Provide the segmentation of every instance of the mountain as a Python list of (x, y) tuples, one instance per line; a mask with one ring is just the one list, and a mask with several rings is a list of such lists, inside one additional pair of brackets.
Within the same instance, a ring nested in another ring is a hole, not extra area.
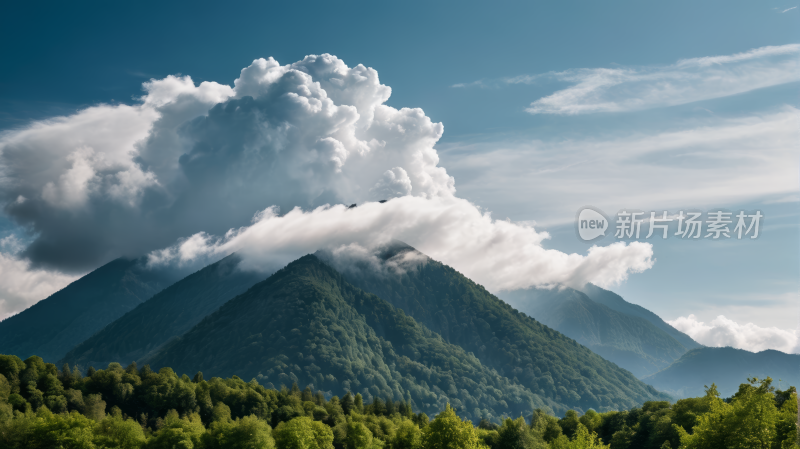
[(159, 348), (172, 338), (183, 334), (230, 299), (239, 295), (266, 276), (237, 269), (240, 258), (233, 254), (188, 276), (165, 289), (127, 313), (72, 349), (59, 364), (65, 362), (85, 368), (90, 366), (103, 367), (114, 361), (125, 365), (133, 361), (137, 361)]
[(69, 350), (175, 281), (175, 275), (161, 270), (151, 270), (146, 267), (143, 259), (129, 259), (119, 258), (97, 269), (29, 308), (0, 322), (0, 347), (3, 353), (16, 355), (23, 359), (33, 355), (41, 356), (45, 361), (54, 362), (63, 357)]
[(656, 314), (638, 305), (627, 302), (617, 294), (588, 283), (582, 290), (589, 298), (614, 310), (630, 316), (634, 316), (643, 318), (671, 336), (688, 349), (702, 348), (703, 346), (684, 333), (676, 329), (667, 323)]
[(630, 371), (640, 378), (664, 369), (688, 350), (674, 338), (643, 318), (622, 313), (592, 300), (582, 292), (569, 288), (540, 289), (532, 288), (501, 293), (501, 297), (512, 306), (534, 317), (543, 323), (576, 340), (604, 358)]
[(444, 340), (472, 353), (485, 365), (523, 385), (542, 396), (576, 408), (601, 410), (629, 408), (648, 400), (659, 400), (667, 398), (637, 379), (633, 374), (607, 361), (572, 339), (516, 310), (452, 268), (429, 258), (408, 245), (395, 241), (370, 260), (352, 260), (327, 253), (317, 253), (324, 261), (339, 270), (348, 282), (389, 302), (441, 336)]
[(178, 339), (174, 340), (145, 361), (155, 368), (169, 366), (178, 372), (202, 371), (205, 377), (237, 375), (256, 378), (268, 387), (297, 383), (341, 395), (347, 391), (360, 392), (368, 403), (374, 397), (411, 400), (418, 410), (433, 414), (449, 402), (464, 415), (476, 420), (486, 417), (527, 415), (540, 406), (563, 414), (567, 405), (540, 396), (482, 364), (475, 356), (448, 342), (390, 304), (347, 283), (341, 275), (311, 254), (294, 262), (225, 304)]
[(748, 377), (756, 377), (760, 378), (771, 377), (775, 386), (782, 389), (787, 387), (800, 385), (800, 354), (788, 354), (773, 350), (767, 350), (756, 353), (729, 347), (718, 348), (712, 347), (704, 347), (689, 351), (667, 368), (642, 379), (660, 390), (668, 392), (678, 397), (691, 397), (704, 395), (704, 385), (716, 384), (722, 397), (729, 397), (737, 391), (740, 384), (745, 383)]

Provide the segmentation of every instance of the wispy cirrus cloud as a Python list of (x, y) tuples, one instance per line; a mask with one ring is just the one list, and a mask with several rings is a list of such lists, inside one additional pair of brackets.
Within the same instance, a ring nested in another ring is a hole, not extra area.
[(762, 88), (793, 82), (800, 80), (800, 43), (777, 46), (768, 46), (730, 55), (712, 56), (679, 60), (674, 64), (659, 66), (600, 68), (584, 68), (533, 75), (524, 75), (496, 80), (481, 80), (470, 83), (457, 84), (452, 87), (496, 87), (515, 84), (530, 84), (546, 81), (566, 82), (572, 85), (532, 102), (526, 111), (532, 114), (574, 115), (607, 112), (625, 112), (677, 105), (734, 95)]
[[(645, 133), (641, 132), (609, 138), (599, 138), (451, 143), (440, 148), (450, 171), (460, 180), (458, 192), (481, 203), (491, 198), (496, 213), (532, 209), (537, 211), (537, 222), (545, 226), (570, 222), (576, 209), (588, 203), (607, 211), (616, 211), (623, 207), (662, 208), (721, 206), (754, 200), (795, 201), (798, 183), (797, 165), (800, 161), (796, 152), (800, 111), (790, 106), (772, 112), (737, 118), (709, 118), (686, 125), (681, 129)], [(532, 195), (531, 192), (547, 192), (547, 195)]]
[(782, 11), (781, 10), (781, 14), (785, 13), (792, 10), (797, 9), (797, 6), (793, 6), (793, 7), (788, 8)]

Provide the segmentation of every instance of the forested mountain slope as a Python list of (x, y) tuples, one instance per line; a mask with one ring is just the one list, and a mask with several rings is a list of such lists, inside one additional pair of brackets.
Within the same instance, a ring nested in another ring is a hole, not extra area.
[(609, 362), (573, 340), (516, 310), (452, 268), (428, 258), (408, 245), (396, 241), (370, 261), (344, 261), (325, 253), (318, 253), (321, 258), (341, 271), (349, 282), (388, 301), (443, 337), (447, 341), (473, 353), (483, 363), (545, 397), (583, 409), (593, 408), (598, 410), (627, 408), (647, 400), (666, 398), (628, 372)]
[(121, 258), (104, 265), (20, 313), (0, 322), (0, 347), (3, 353), (16, 355), (24, 359), (32, 355), (41, 356), (46, 362), (54, 362), (62, 358), (69, 350), (175, 281), (175, 275), (164, 271), (147, 269), (142, 259), (130, 260)]
[(788, 354), (773, 350), (767, 350), (756, 353), (729, 347), (718, 348), (712, 347), (703, 347), (688, 352), (667, 368), (643, 379), (660, 390), (668, 392), (678, 397), (696, 396), (703, 394), (703, 386), (716, 383), (719, 393), (724, 397), (730, 396), (736, 392), (742, 379), (757, 377), (761, 379), (771, 377), (778, 388), (800, 385), (800, 354)]
[(501, 297), (514, 307), (534, 317), (543, 323), (576, 340), (604, 358), (630, 371), (640, 378), (664, 369), (676, 360), (688, 350), (675, 339), (643, 318), (624, 314), (592, 300), (582, 292), (569, 288), (540, 289), (532, 288), (501, 293)]
[(340, 395), (348, 391), (361, 393), (368, 402), (374, 397), (396, 400), (408, 399), (420, 410), (432, 413), (450, 403), (474, 420), (506, 414), (514, 416), (542, 407), (561, 413), (566, 410), (566, 403), (554, 399), (557, 394), (539, 395), (499, 374), (459, 347), (446, 342), (439, 336), (388, 303), (349, 284), (336, 271), (310, 255), (299, 259), (225, 304), (185, 334), (145, 361), (155, 369), (169, 365), (179, 372), (202, 371), (207, 377), (237, 374), (245, 378), (256, 378), (260, 383), (274, 386), (298, 384)]
[(237, 268), (240, 258), (233, 254), (192, 274), (170, 286), (138, 306), (71, 350), (60, 363), (65, 362), (85, 368), (92, 366), (104, 367), (113, 362), (125, 364), (138, 360), (160, 347), (170, 339), (183, 334), (230, 299), (245, 291), (266, 276), (257, 273), (242, 271)]

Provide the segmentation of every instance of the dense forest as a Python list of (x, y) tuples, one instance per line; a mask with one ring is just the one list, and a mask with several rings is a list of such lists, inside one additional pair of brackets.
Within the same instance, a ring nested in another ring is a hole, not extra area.
[(459, 416), (459, 411), (448, 404), (431, 420), (423, 413), (415, 413), (408, 401), (385, 401), (377, 397), (367, 404), (360, 394), (328, 397), (323, 392), (284, 386), (279, 390), (265, 388), (254, 379), (247, 383), (237, 377), (204, 379), (202, 373), (178, 376), (170, 367), (154, 372), (147, 366), (110, 364), (107, 369), (82, 372), (64, 365), (61, 370), (35, 356), (23, 361), (15, 356), (0, 356), (0, 448), (86, 448), (178, 448), (191, 449), (234, 448), (320, 449), (483, 448), (490, 449), (679, 448), (757, 448), (782, 449), (797, 448), (797, 396), (794, 386), (783, 391), (772, 388), (771, 379), (748, 379), (731, 398), (721, 399), (713, 383), (704, 396), (676, 401), (650, 401), (630, 410), (599, 413), (591, 410), (582, 415), (570, 409), (561, 419), (536, 409), (531, 416), (501, 419), (497, 424), (483, 419), (477, 426)]

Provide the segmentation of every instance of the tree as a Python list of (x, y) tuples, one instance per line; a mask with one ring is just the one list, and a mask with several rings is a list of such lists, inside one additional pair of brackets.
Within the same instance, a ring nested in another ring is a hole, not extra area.
[(596, 433), (590, 433), (584, 425), (580, 423), (578, 423), (575, 429), (575, 435), (573, 439), (569, 440), (563, 435), (552, 442), (551, 447), (553, 449), (606, 449), (610, 447), (603, 444), (601, 440), (598, 438)]
[(167, 414), (164, 420), (164, 426), (147, 442), (147, 449), (171, 449), (175, 448), (188, 449), (199, 447), (205, 429), (198, 414), (194, 413), (181, 418), (175, 410), (170, 410)]
[(578, 426), (580, 422), (576, 411), (572, 410), (568, 410), (563, 418), (559, 420), (559, 424), (563, 432), (568, 438), (572, 439), (574, 436)]
[(482, 446), (477, 433), (471, 422), (467, 420), (462, 420), (456, 415), (455, 411), (448, 402), (445, 410), (437, 415), (431, 423), (423, 430), (422, 441), (424, 449), (476, 449)]
[(402, 420), (397, 429), (392, 445), (392, 449), (420, 449), (422, 444), (422, 433), (418, 426), (411, 421), (406, 419)]
[(345, 447), (348, 449), (369, 449), (372, 447), (373, 439), (373, 434), (363, 423), (350, 421), (347, 426), (347, 436), (345, 442)]
[(555, 440), (562, 435), (562, 430), (559, 424), (559, 420), (555, 417), (547, 414), (544, 410), (536, 409), (531, 418), (531, 429), (545, 441), (549, 443)]
[(287, 422), (283, 422), (274, 429), (273, 436), (276, 446), (282, 449), (333, 449), (333, 433), (331, 429), (320, 422), (317, 422), (307, 417), (299, 417)]
[(232, 421), (229, 420), (214, 422), (208, 432), (204, 436), (203, 440), (207, 449), (271, 449), (275, 448), (275, 442), (273, 438), (270, 426), (264, 421), (258, 419), (255, 415), (251, 415)]
[(525, 422), (524, 418), (521, 417), (515, 420), (506, 418), (498, 430), (498, 437), (495, 449), (522, 449), (547, 448), (547, 445), (540, 436), (535, 433)]
[(592, 409), (589, 409), (584, 415), (580, 417), (579, 421), (586, 427), (589, 432), (596, 432), (602, 423), (602, 416)]
[(720, 447), (764, 449), (771, 448), (777, 436), (776, 425), (778, 421), (778, 414), (771, 385), (772, 381), (769, 377), (763, 380), (753, 378), (749, 379), (749, 384), (742, 384), (739, 390), (728, 404), (713, 396), (710, 402), (710, 411), (700, 416), (692, 434), (688, 434), (684, 429), (679, 428), (681, 447), (688, 449), (708, 449)]
[(341, 406), (345, 414), (350, 414), (351, 409), (352, 410), (354, 406), (354, 402), (353, 395), (349, 392), (342, 398), (341, 405)]
[(106, 402), (102, 400), (102, 396), (99, 394), (89, 394), (83, 398), (83, 409), (81, 410), (82, 414), (89, 418), (99, 422), (105, 418), (105, 414)]
[(115, 414), (107, 417), (97, 424), (94, 429), (95, 438), (94, 442), (97, 446), (105, 448), (133, 449), (137, 449), (142, 447), (146, 441), (143, 429), (137, 422), (131, 419), (124, 419), (119, 415)]

